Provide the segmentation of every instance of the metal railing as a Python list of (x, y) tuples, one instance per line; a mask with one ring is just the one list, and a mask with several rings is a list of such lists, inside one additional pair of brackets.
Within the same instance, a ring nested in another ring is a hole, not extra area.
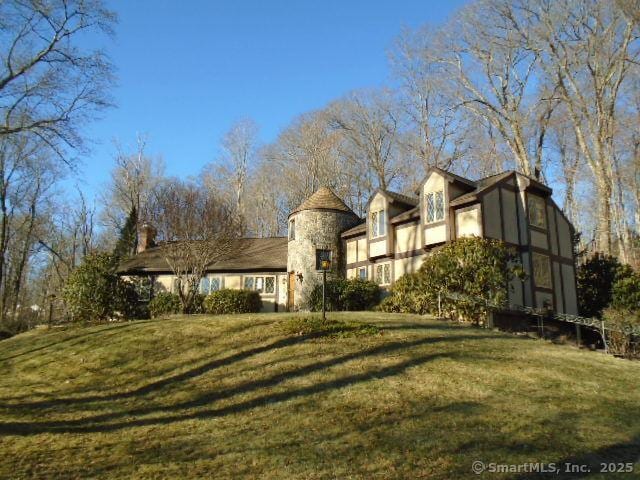
[[(607, 324), (605, 321), (597, 318), (585, 317), (563, 313), (554, 313), (546, 309), (534, 308), (511, 304), (499, 304), (480, 298), (454, 292), (442, 292), (438, 294), (438, 306), (439, 316), (442, 316), (442, 297), (456, 301), (461, 301), (482, 306), (493, 312), (498, 311), (511, 311), (518, 312), (537, 317), (542, 321), (542, 319), (549, 319), (572, 324), (589, 328), (598, 332), (602, 339), (605, 351), (608, 351), (607, 335), (606, 331), (622, 333), (630, 337), (640, 337), (640, 327), (636, 326), (624, 326)], [(579, 336), (579, 328), (577, 331)]]

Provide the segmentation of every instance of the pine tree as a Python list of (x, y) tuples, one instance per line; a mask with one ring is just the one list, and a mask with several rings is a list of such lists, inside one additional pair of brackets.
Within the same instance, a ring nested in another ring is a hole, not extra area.
[(136, 208), (133, 206), (124, 225), (120, 231), (120, 235), (114, 249), (113, 253), (117, 260), (123, 259), (135, 254), (137, 243), (137, 229), (138, 217)]

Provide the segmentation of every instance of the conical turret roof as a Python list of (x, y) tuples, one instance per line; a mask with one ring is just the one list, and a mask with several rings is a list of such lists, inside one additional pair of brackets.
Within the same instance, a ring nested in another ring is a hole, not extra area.
[(295, 209), (290, 213), (292, 214), (306, 210), (324, 210), (343, 211), (343, 212), (355, 214), (329, 187), (323, 186), (314, 193)]

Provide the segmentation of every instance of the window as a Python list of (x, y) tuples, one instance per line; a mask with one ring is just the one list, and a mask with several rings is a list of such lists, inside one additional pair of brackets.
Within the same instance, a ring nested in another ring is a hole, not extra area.
[(440, 221), (444, 220), (444, 194), (442, 190), (434, 192), (430, 192), (425, 195), (426, 215), (426, 223), (431, 223)]
[(209, 278), (205, 277), (204, 277), (200, 279), (199, 292), (201, 294), (205, 294), (205, 295), (209, 293), (209, 286), (210, 282)]
[(533, 268), (533, 275), (535, 284), (537, 287), (548, 288), (552, 288), (550, 264), (549, 257), (545, 255), (533, 252), (532, 256)]
[(546, 228), (545, 202), (543, 198), (533, 195), (527, 195), (528, 199), (529, 221), (531, 225), (540, 228)]
[(363, 267), (358, 269), (358, 278), (361, 280), (367, 280), (367, 268), (365, 267)]
[(295, 219), (293, 219), (289, 221), (289, 235), (288, 239), (291, 240), (295, 240)]
[(371, 238), (381, 237), (386, 235), (386, 221), (385, 210), (383, 209), (378, 211), (372, 212), (370, 216), (370, 224)]
[(151, 300), (152, 283), (152, 279), (148, 277), (139, 277), (134, 280), (134, 287), (139, 301), (145, 302)]
[(380, 285), (388, 285), (391, 283), (390, 264), (389, 262), (384, 264), (379, 264), (375, 266), (375, 278), (376, 282)]
[(217, 291), (221, 289), (222, 281), (221, 277), (205, 277), (201, 278), (199, 286), (199, 293), (206, 295), (212, 292)]
[(316, 252), (316, 270), (323, 270), (322, 266), (322, 262), (326, 260), (330, 262), (332, 261), (332, 254), (331, 250), (321, 249), (317, 249)]
[(244, 276), (244, 289), (250, 290), (254, 290), (260, 293), (267, 294), (275, 294), (275, 276)]

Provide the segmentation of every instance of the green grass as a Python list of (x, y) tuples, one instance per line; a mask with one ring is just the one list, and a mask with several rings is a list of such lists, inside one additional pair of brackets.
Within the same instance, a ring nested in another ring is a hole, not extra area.
[[(0, 478), (307, 478), (432, 478), (470, 478), (473, 460), (502, 463), (563, 462), (594, 463), (597, 469), (600, 461), (637, 461), (640, 456), (640, 363), (541, 341), (408, 315), (362, 313), (330, 315), (330, 328), (296, 315), (274, 314), (210, 317), (198, 316), (69, 329), (37, 330), (0, 342)], [(487, 474), (485, 478), (530, 478), (525, 475)], [(589, 478), (613, 478), (617, 475), (597, 475)], [(635, 463), (636, 476), (640, 476), (640, 464)]]

